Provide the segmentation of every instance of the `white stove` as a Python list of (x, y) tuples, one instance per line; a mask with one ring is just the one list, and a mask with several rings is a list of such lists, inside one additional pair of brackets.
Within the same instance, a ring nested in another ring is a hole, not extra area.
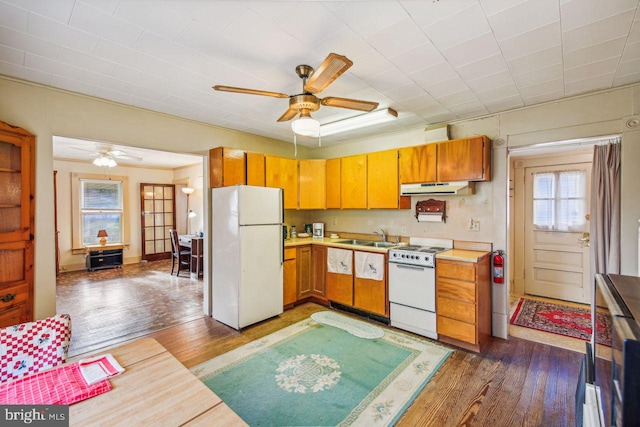
[(389, 249), (389, 284), (390, 322), (392, 326), (432, 338), (437, 339), (436, 321), (435, 286), (435, 257), (437, 253), (453, 248), (453, 241), (445, 239), (412, 238), (409, 246)]
[(447, 248), (441, 247), (429, 247), (413, 245), (412, 246), (400, 247), (389, 250), (389, 262), (423, 266), (428, 267), (435, 267), (435, 254), (447, 250)]

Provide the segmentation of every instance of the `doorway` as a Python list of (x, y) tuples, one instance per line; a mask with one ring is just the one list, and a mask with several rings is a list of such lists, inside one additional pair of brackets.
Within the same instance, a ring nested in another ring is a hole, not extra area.
[(592, 154), (590, 149), (576, 151), (525, 157), (513, 157), (512, 168), (514, 175), (514, 236), (513, 290), (516, 295), (543, 297), (579, 303), (589, 304), (591, 297), (590, 286), (591, 278), (588, 239), (589, 228), (588, 213)]

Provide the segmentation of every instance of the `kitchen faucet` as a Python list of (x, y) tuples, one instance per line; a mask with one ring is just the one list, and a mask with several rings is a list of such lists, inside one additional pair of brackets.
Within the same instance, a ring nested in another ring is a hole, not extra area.
[(380, 229), (381, 233), (379, 233), (376, 231), (375, 231), (372, 233), (380, 237), (382, 242), (386, 242), (386, 238), (387, 236), (384, 230), (382, 228)]

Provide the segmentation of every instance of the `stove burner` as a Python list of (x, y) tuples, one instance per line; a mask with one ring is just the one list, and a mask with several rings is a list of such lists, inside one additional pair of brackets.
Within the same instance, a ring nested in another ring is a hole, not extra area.
[(447, 248), (439, 247), (431, 247), (412, 245), (413, 246), (400, 247), (389, 250), (389, 262), (403, 264), (422, 266), (431, 268), (435, 266), (435, 253), (445, 251)]

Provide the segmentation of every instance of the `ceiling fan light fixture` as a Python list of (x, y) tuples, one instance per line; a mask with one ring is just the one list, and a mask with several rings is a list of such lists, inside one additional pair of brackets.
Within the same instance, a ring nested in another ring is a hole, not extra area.
[(320, 128), (320, 125), (318, 121), (310, 117), (302, 117), (293, 121), (291, 125), (293, 132), (299, 135), (308, 136), (318, 136)]
[(398, 113), (391, 108), (382, 109), (350, 118), (326, 124), (320, 126), (320, 132), (322, 136), (326, 136), (338, 133), (387, 122), (397, 119)]
[(93, 164), (100, 167), (109, 167), (109, 168), (117, 166), (117, 162), (111, 157), (107, 155), (103, 154), (100, 154), (95, 160), (94, 158)]

